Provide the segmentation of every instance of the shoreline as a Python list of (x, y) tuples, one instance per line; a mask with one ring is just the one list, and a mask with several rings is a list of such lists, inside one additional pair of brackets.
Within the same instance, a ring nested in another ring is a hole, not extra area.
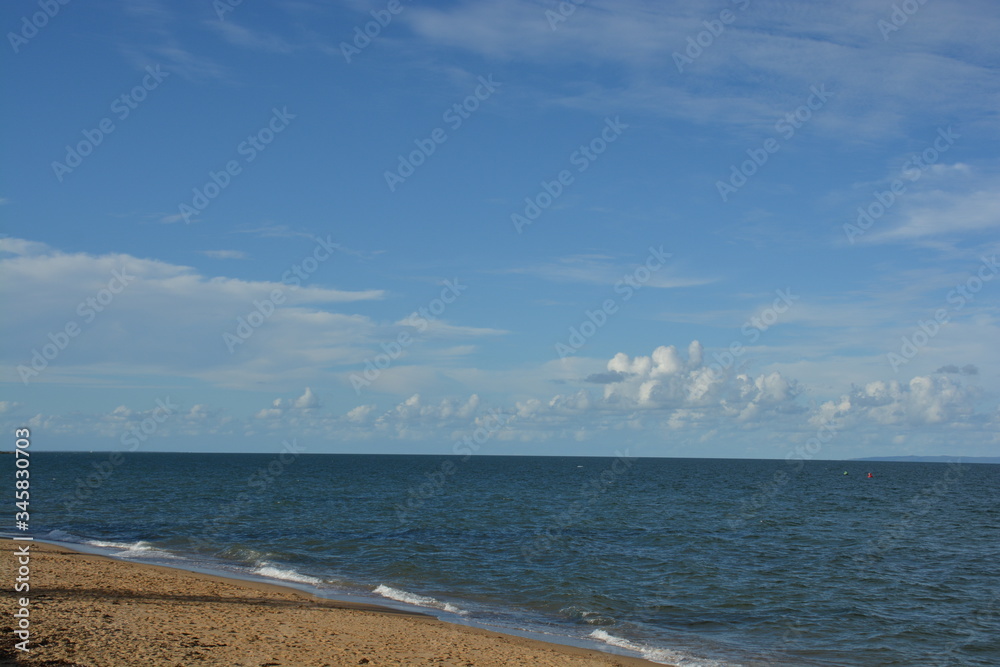
[(426, 664), (454, 666), (523, 665), (640, 667), (659, 664), (640, 658), (539, 640), (440, 620), (428, 614), (379, 605), (318, 597), (292, 586), (205, 573), (174, 567), (127, 561), (39, 541), (0, 540), (4, 561), (16, 565), (15, 547), (31, 544), (31, 592), (13, 594), (14, 568), (9, 566), (11, 607), (21, 595), (30, 598), (31, 635), (28, 654), (15, 649), (11, 614), (5, 613), (4, 636), (0, 644), (0, 664), (85, 666), (224, 665), (231, 667), (274, 665), (409, 665)]

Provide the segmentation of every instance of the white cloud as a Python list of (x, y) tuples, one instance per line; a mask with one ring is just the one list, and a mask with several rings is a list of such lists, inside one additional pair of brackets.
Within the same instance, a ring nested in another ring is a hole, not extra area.
[(370, 416), (377, 410), (377, 406), (372, 404), (368, 404), (355, 407), (346, 414), (346, 419), (351, 422), (364, 423), (368, 421)]
[(679, 73), (672, 54), (683, 53), (691, 40), (706, 29), (703, 21), (718, 20), (720, 5), (709, 1), (657, 6), (635, 0), (578, 4), (571, 16), (551, 29), (544, 11), (557, 9), (557, 3), (541, 5), (525, 0), (514, 0), (498, 5), (464, 2), (442, 8), (416, 7), (400, 16), (427, 45), (461, 49), (495, 60), (526, 62), (540, 68), (574, 65), (585, 69), (587, 74), (534, 90), (549, 103), (604, 112), (608, 109), (676, 117), (696, 122), (754, 130), (770, 129), (778, 118), (803, 103), (812, 85), (826, 84), (836, 97), (810, 123), (810, 130), (852, 140), (901, 134), (917, 108), (932, 117), (989, 117), (995, 106), (996, 81), (992, 73), (992, 37), (1000, 28), (1000, 23), (987, 4), (940, 2), (921, 6), (919, 19), (912, 20), (887, 43), (876, 24), (889, 16), (892, 8), (883, 3), (860, 0), (835, 4), (801, 3), (792, 10), (781, 0), (755, 0), (743, 10), (732, 4), (735, 20)]
[(425, 319), (421, 317), (416, 320), (412, 320), (408, 317), (396, 322), (394, 326), (405, 326), (418, 329), (426, 336), (445, 338), (454, 337), (470, 337), (495, 336), (509, 334), (507, 330), (484, 327), (475, 327), (454, 325), (440, 319)]
[[(107, 377), (140, 376), (152, 374), (203, 379), (215, 384), (245, 386), (249, 383), (313, 377), (319, 365), (363, 360), (361, 347), (377, 328), (368, 317), (335, 311), (355, 302), (381, 299), (385, 293), (376, 289), (349, 291), (313, 285), (296, 289), (279, 281), (250, 281), (223, 276), (205, 276), (189, 267), (122, 254), (61, 253), (42, 244), (16, 239), (2, 239), (0, 267), (6, 279), (0, 286), (7, 304), (18, 311), (17, 327), (9, 317), (0, 326), (6, 341), (6, 361), (13, 366), (29, 364), (34, 351), (50, 342), (49, 334), (61, 332), (72, 323), (80, 331), (34, 381), (69, 380), (81, 372)], [(254, 313), (254, 327), (241, 326), (252, 335), (229, 348), (223, 333), (239, 336), (239, 322)], [(278, 292), (281, 305), (269, 301)]]
[[(908, 383), (876, 381), (808, 410), (800, 404), (798, 383), (775, 372), (752, 377), (742, 374), (716, 380), (708, 397), (693, 390), (707, 369), (679, 356), (669, 347), (660, 347), (649, 357), (616, 356), (608, 365), (627, 365), (642, 377), (616, 384), (615, 399), (583, 389), (542, 398), (524, 399), (506, 407), (487, 406), (477, 394), (427, 401), (417, 393), (382, 411), (374, 404), (361, 404), (339, 415), (324, 409), (309, 388), (295, 399), (280, 398), (250, 419), (236, 419), (200, 404), (177, 412), (157, 427), (156, 437), (242, 437), (294, 435), (323, 443), (422, 443), (438, 452), (480, 427), (494, 428), (497, 414), (505, 414), (509, 424), (495, 436), (492, 452), (509, 452), (502, 443), (585, 442), (619, 446), (623, 439), (649, 455), (697, 455), (709, 439), (718, 453), (777, 457), (829, 425), (835, 439), (824, 448), (824, 456), (863, 455), (885, 450), (885, 444), (905, 442), (910, 451), (929, 441), (937, 453), (951, 444), (956, 431), (981, 435), (985, 448), (998, 441), (996, 430), (1000, 422), (1000, 406), (991, 413), (975, 412), (978, 390), (944, 376), (912, 378)], [(120, 406), (107, 413), (37, 414), (28, 419), (17, 417), (17, 422), (57, 435), (118, 437), (155, 414), (156, 408)], [(14, 424), (14, 415), (4, 416), (5, 423)]]
[(914, 194), (903, 202), (899, 224), (881, 234), (874, 234), (870, 240), (876, 242), (917, 240), (928, 237), (944, 237), (975, 232), (986, 232), (1000, 227), (1000, 179), (987, 188), (970, 191), (936, 189)]
[(430, 421), (471, 420), (480, 405), (479, 395), (473, 394), (463, 401), (447, 398), (443, 399), (437, 404), (425, 404), (421, 398), (420, 394), (414, 394), (377, 418), (376, 423), (382, 425), (392, 423), (398, 425), (407, 425)]
[(304, 393), (295, 399), (277, 398), (272, 403), (272, 407), (260, 410), (255, 416), (260, 419), (268, 419), (279, 418), (292, 411), (299, 413), (320, 408), (320, 402), (309, 387), (306, 387)]
[(638, 356), (631, 358), (624, 353), (617, 353), (607, 364), (607, 371), (623, 374), (624, 378), (621, 382), (606, 384), (603, 394), (604, 404), (622, 409), (673, 409), (714, 404), (725, 405), (725, 393), (728, 380), (725, 374), (703, 365), (704, 351), (699, 341), (693, 341), (688, 347), (688, 359), (683, 359), (675, 346), (661, 346), (655, 349), (651, 356)]
[(854, 425), (909, 426), (944, 425), (961, 426), (968, 424), (973, 419), (980, 394), (976, 387), (965, 386), (957, 380), (942, 375), (932, 376), (915, 376), (906, 384), (893, 380), (871, 382), (861, 387), (856, 387), (837, 401), (829, 401), (820, 406), (815, 419), (847, 419)]
[(232, 45), (263, 52), (287, 54), (294, 50), (292, 46), (283, 39), (275, 35), (253, 30), (236, 24), (231, 19), (224, 21), (212, 20), (202, 23), (208, 28), (220, 34), (225, 41)]
[(23, 239), (6, 237), (8, 238), (0, 238), (0, 254), (7, 256), (13, 256), (34, 257), (43, 256), (55, 253), (56, 251), (44, 243)]
[(318, 398), (314, 395), (309, 387), (306, 387), (304, 393), (294, 401), (293, 406), (296, 409), (305, 410), (318, 408), (320, 405)]
[(682, 275), (682, 269), (671, 265), (665, 266), (658, 260), (652, 264), (657, 268), (652, 271), (640, 270), (640, 275), (649, 276), (643, 281), (639, 281), (635, 274), (636, 270), (643, 266), (646, 258), (633, 263), (601, 254), (589, 254), (563, 257), (547, 262), (505, 270), (504, 273), (532, 275), (555, 282), (592, 284), (612, 286), (625, 281), (645, 287), (652, 287), (664, 289), (699, 286), (717, 282), (718, 278), (709, 278)]
[(195, 81), (226, 78), (229, 73), (228, 68), (209, 58), (195, 53), (184, 46), (175, 34), (174, 26), (179, 18), (163, 4), (154, 0), (138, 0), (134, 2), (123, 3), (124, 12), (130, 20), (130, 28), (127, 32), (128, 39), (119, 44), (119, 48), (138, 70), (147, 66), (160, 64), (168, 72)]

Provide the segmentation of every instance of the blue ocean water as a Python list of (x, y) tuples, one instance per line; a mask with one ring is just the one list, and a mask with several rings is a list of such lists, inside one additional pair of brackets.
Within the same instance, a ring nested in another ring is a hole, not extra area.
[(535, 634), (549, 639), (638, 654), (655, 661), (683, 665), (1000, 665), (1000, 465), (971, 464), (620, 458), (207, 454), (132, 453), (124, 455), (32, 452), (32, 534), (129, 559), (282, 580), (331, 597), (345, 596), (420, 607), (447, 620)]

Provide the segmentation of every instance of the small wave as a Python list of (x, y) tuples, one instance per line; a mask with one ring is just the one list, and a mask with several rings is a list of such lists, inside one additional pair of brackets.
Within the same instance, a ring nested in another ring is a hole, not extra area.
[(93, 539), (84, 539), (79, 542), (86, 545), (102, 548), (109, 548), (123, 550), (132, 550), (130, 549), (143, 550), (146, 546), (140, 541), (135, 543), (131, 543), (112, 541)]
[(175, 554), (156, 547), (147, 541), (141, 540), (134, 542), (126, 542), (85, 538), (63, 530), (53, 529), (40, 538), (66, 544), (79, 544), (104, 550), (108, 550), (108, 555), (124, 558), (163, 558), (175, 559), (179, 557)]
[(722, 663), (696, 659), (678, 652), (665, 649), (651, 648), (611, 634), (603, 630), (598, 629), (591, 632), (588, 636), (604, 643), (638, 653), (645, 659), (657, 663), (673, 665), (677, 667), (727, 667)]
[(560, 610), (561, 613), (589, 625), (610, 625), (615, 623), (614, 618), (603, 614), (599, 612), (587, 610), (577, 605), (571, 605)]
[(82, 543), (87, 545), (105, 549), (115, 549), (114, 555), (121, 558), (177, 558), (176, 555), (164, 550), (155, 547), (149, 543), (141, 540), (134, 543), (109, 541), (92, 539), (90, 540), (83, 540)]
[(383, 597), (417, 606), (434, 608), (457, 614), (463, 614), (467, 612), (449, 603), (439, 601), (432, 597), (423, 596), (392, 588), (381, 583), (373, 592)]
[(600, 614), (596, 612), (583, 612), (581, 616), (582, 620), (589, 625), (609, 625), (615, 623), (614, 619)]
[(43, 536), (42, 539), (53, 540), (53, 541), (69, 543), (81, 543), (85, 541), (83, 539), (71, 533), (59, 529), (55, 529)]
[(266, 563), (265, 557), (267, 553), (245, 546), (240, 546), (232, 545), (224, 548), (214, 555), (225, 560), (250, 565), (254, 565)]
[(265, 561), (260, 563), (253, 571), (253, 574), (264, 577), (281, 580), (314, 585), (320, 585), (324, 583), (322, 579), (302, 574), (292, 569), (287, 569), (278, 567)]

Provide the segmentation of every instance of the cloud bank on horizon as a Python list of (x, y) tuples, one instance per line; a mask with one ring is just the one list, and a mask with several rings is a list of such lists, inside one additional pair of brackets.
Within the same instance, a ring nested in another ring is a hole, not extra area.
[(5, 111), (4, 149), (19, 161), (1, 190), (0, 284), (5, 304), (1, 420), (7, 428), (32, 427), (39, 448), (273, 452), (290, 436), (314, 452), (449, 453), (473, 441), (476, 454), (611, 454), (628, 445), (637, 455), (838, 458), (902, 454), (992, 456), (1000, 443), (999, 279), (1000, 173), (995, 36), (1000, 30), (1000, 7), (990, 2), (890, 3), (862, 0), (835, 5), (737, 0), (659, 7), (639, 2), (382, 3), (183, 4), (146, 0), (101, 6), (65, 5), (41, 22), (35, 6), (5, 6), (12, 104)]

